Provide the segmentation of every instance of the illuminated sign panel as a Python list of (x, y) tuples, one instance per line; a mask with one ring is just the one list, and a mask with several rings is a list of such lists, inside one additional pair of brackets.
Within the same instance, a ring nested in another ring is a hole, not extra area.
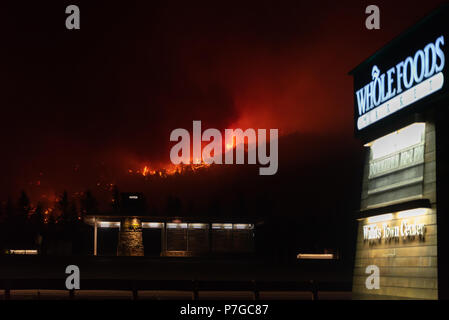
[(358, 113), (357, 128), (360, 130), (381, 119), (443, 88), (444, 78), (442, 71), (445, 65), (445, 56), (442, 49), (445, 43), (444, 36), (439, 36), (436, 41), (428, 44), (422, 49), (418, 50), (415, 54), (396, 64), (384, 73), (380, 73), (379, 69), (376, 65), (371, 69), (372, 81), (360, 89), (356, 91)]
[(354, 78), (354, 125), (356, 135), (371, 132), (376, 129), (382, 128), (385, 123), (396, 120), (404, 115), (422, 111), (430, 103), (449, 96), (448, 79), (449, 75), (447, 63), (448, 56), (449, 26), (449, 17), (448, 10), (442, 10), (419, 23), (387, 45), (357, 67), (351, 73)]
[(387, 223), (384, 223), (380, 226), (376, 224), (366, 225), (363, 226), (363, 236), (364, 240), (374, 240), (398, 238), (402, 237), (404, 239), (416, 236), (420, 237), (424, 237), (425, 229), (425, 224), (413, 222), (411, 223), (406, 220), (402, 220), (400, 225), (395, 226), (391, 226)]
[(363, 240), (372, 243), (379, 243), (384, 239), (386, 243), (392, 240), (400, 240), (409, 241), (417, 239), (424, 240), (426, 232), (426, 225), (429, 221), (429, 216), (426, 208), (417, 208), (399, 212), (380, 215), (367, 218), (367, 224), (364, 224), (362, 229), (363, 235)]

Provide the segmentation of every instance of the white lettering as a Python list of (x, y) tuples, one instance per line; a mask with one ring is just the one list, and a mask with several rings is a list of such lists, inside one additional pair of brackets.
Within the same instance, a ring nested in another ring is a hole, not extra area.
[[(400, 109), (409, 105), (428, 95), (440, 90), (444, 81), (444, 75), (440, 72), (444, 69), (445, 63), (445, 56), (442, 47), (444, 44), (444, 36), (440, 36), (433, 42), (426, 45), (423, 49), (417, 50), (413, 56), (409, 56), (392, 67), (385, 73), (380, 74), (380, 70), (377, 66), (373, 66), (372, 71), (372, 81), (361, 88), (355, 91), (359, 115), (358, 128), (360, 130)], [(430, 81), (426, 90), (417, 87), (425, 81)], [(402, 93), (412, 97), (411, 101), (405, 102), (403, 96), (397, 96)], [(433, 86), (435, 78), (438, 74), (438, 88)], [(392, 111), (391, 105), (395, 104), (396, 110)], [(372, 113), (367, 119), (364, 115)], [(394, 103), (390, 101), (399, 98)], [(374, 108), (377, 110), (369, 111)], [(383, 110), (379, 109), (383, 106)]]
[[(224, 156), (226, 164), (234, 164), (234, 159), (233, 154), (235, 148), (236, 154), (236, 164), (245, 164), (245, 145), (247, 146), (246, 153), (248, 156), (248, 164), (257, 164), (257, 159), (261, 165), (266, 166), (259, 168), (259, 175), (274, 175), (278, 169), (278, 129), (270, 129), (270, 138), (267, 140), (265, 129), (258, 129), (257, 135), (255, 129), (248, 129), (244, 131), (241, 129), (225, 129), (225, 151)], [(204, 161), (207, 164), (222, 164), (223, 151), (222, 144), (222, 136), (219, 130), (215, 129), (207, 129), (201, 136), (201, 121), (193, 121), (193, 164), (200, 164)], [(171, 149), (170, 154), (170, 158), (173, 164), (190, 164), (190, 135), (188, 131), (184, 129), (179, 128), (172, 131), (170, 135), (170, 141), (178, 141)], [(208, 141), (210, 142), (202, 151), (202, 141)], [(268, 142), (270, 147), (269, 154), (267, 154), (267, 146)]]

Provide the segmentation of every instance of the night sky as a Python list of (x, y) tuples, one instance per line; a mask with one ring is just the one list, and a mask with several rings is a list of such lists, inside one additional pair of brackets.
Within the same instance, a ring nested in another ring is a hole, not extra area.
[[(338, 172), (342, 157), (352, 160), (336, 179), (343, 181), (360, 159), (361, 146), (353, 137), (353, 94), (352, 79), (347, 73), (382, 46), (437, 7), (442, 1), (402, 1), (272, 1), (139, 1), (59, 1), (31, 2), (3, 1), (0, 5), (0, 101), (1, 109), (0, 140), (2, 153), (0, 159), (0, 200), (16, 196), (23, 188), (36, 199), (44, 194), (48, 196), (66, 189), (72, 192), (93, 188), (109, 183), (140, 191), (140, 182), (134, 185), (129, 181), (128, 170), (136, 170), (147, 164), (161, 168), (169, 162), (170, 132), (177, 127), (191, 130), (193, 120), (201, 120), (204, 128), (279, 128), (281, 137), (279, 176), (271, 178), (270, 183), (284, 184), (292, 172), (306, 184), (316, 178), (308, 172), (308, 166), (323, 167), (323, 180), (328, 172)], [(381, 12), (381, 30), (370, 31), (365, 28), (365, 7), (370, 4), (378, 4)], [(65, 25), (65, 6), (77, 3), (81, 12), (81, 30), (66, 30)], [(252, 186), (267, 178), (256, 175), (251, 180)], [(220, 181), (211, 180), (207, 183), (221, 185)]]

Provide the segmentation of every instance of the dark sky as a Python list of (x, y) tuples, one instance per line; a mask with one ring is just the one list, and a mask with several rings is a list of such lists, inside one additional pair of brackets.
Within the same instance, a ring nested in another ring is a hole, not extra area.
[[(381, 12), (381, 30), (369, 31), (364, 26), (366, 6), (372, 1), (148, 1), (32, 1), (26, 2), (2, 1), (0, 8), (0, 94), (1, 118), (0, 196), (1, 200), (23, 188), (34, 194), (81, 188), (97, 183), (102, 179), (119, 184), (121, 175), (146, 163), (162, 166), (169, 161), (169, 137), (171, 130), (180, 127), (191, 130), (192, 120), (202, 120), (203, 127), (226, 128), (278, 128), (283, 136), (289, 135), (331, 137), (349, 150), (354, 150), (352, 79), (347, 73), (391, 39), (426, 15), (444, 1), (401, 1), (375, 1)], [(81, 9), (81, 30), (65, 30), (65, 6), (76, 3)], [(307, 144), (297, 146), (307, 154)]]

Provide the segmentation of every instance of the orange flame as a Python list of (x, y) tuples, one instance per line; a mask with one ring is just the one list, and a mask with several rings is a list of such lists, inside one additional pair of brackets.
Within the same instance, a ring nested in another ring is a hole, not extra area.
[(143, 169), (128, 169), (128, 173), (134, 175), (141, 175), (144, 177), (156, 176), (164, 178), (170, 176), (177, 174), (183, 174), (187, 172), (195, 172), (201, 169), (207, 168), (211, 166), (210, 164), (206, 164), (203, 160), (200, 164), (180, 164), (176, 165), (172, 164), (159, 168), (153, 168), (149, 165), (143, 165)]

